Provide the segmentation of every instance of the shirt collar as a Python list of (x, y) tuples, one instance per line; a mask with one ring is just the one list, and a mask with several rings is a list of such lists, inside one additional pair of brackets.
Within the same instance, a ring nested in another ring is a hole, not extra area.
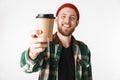
[[(53, 36), (53, 44), (58, 44), (62, 45), (60, 40), (57, 34), (57, 31)], [(75, 39), (73, 35), (72, 36), (72, 40), (74, 45), (78, 45), (78, 41)]]

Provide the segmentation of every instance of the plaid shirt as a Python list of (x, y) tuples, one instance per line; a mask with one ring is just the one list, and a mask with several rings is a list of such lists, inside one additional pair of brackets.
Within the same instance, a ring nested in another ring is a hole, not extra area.
[[(60, 55), (62, 52), (62, 46), (60, 41), (56, 33), (54, 36), (53, 34), (53, 41), (49, 43), (50, 48), (49, 50), (51, 51), (46, 51), (48, 50), (47, 48), (44, 52), (40, 53), (38, 57), (34, 60), (33, 60), (30, 58), (28, 52), (29, 54), (29, 49), (22, 53), (20, 63), (21, 68), (25, 71), (25, 72), (30, 73), (38, 71), (40, 71), (39, 76), (39, 80), (58, 80), (58, 65), (60, 57)], [(75, 78), (76, 76), (75, 80), (92, 80), (92, 73), (91, 66), (90, 55), (90, 51), (87, 46), (87, 45), (80, 41), (75, 40), (75, 39), (72, 35), (73, 44), (72, 44), (74, 56), (75, 68)]]

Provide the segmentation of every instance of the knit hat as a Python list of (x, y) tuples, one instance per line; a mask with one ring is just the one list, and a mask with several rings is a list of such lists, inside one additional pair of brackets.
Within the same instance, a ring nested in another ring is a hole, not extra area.
[(78, 21), (80, 16), (80, 15), (78, 10), (76, 6), (70, 3), (66, 3), (62, 5), (61, 5), (58, 9), (56, 13), (56, 16), (58, 16), (58, 14), (63, 8), (68, 7), (74, 9), (75, 13), (76, 12), (78, 20), (77, 18)]

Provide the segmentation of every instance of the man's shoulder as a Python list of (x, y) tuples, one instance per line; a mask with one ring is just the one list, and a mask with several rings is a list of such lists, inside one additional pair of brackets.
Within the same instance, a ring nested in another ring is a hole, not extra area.
[(79, 46), (86, 46), (87, 48), (87, 44), (85, 42), (77, 40)]
[(89, 50), (89, 49), (86, 43), (82, 41), (77, 41), (78, 43), (78, 45), (81, 51), (84, 52), (88, 52)]

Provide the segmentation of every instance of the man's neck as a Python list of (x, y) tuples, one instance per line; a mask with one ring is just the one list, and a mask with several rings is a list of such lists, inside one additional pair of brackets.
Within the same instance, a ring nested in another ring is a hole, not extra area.
[(69, 36), (63, 36), (61, 33), (57, 32), (57, 34), (62, 44), (65, 48), (68, 48), (70, 45), (71, 39), (71, 35)]

